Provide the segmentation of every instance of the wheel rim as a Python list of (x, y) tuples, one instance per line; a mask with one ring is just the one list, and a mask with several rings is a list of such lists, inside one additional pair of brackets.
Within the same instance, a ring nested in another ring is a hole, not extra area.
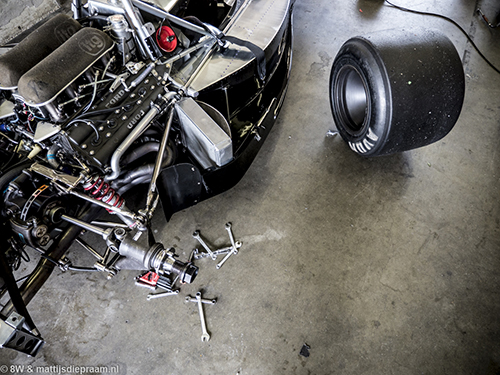
[(350, 65), (345, 65), (339, 70), (335, 84), (334, 91), (334, 99), (336, 107), (341, 120), (347, 131), (353, 135), (359, 134), (363, 129), (367, 119), (369, 111), (369, 94), (364, 79), (356, 68)]

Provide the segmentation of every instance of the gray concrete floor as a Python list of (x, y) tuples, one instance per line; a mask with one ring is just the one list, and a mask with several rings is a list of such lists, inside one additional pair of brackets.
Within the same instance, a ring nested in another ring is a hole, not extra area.
[(44, 19), (49, 14), (58, 8), (59, 1), (55, 0), (25, 0), (21, 1), (15, 0), (0, 0), (0, 12), (1, 16), (0, 21), (0, 43), (3, 44), (15, 37), (20, 33), (26, 31), (36, 23)]
[[(295, 41), (291, 82), (283, 109), (265, 145), (243, 180), (228, 192), (176, 214), (168, 225), (159, 216), (154, 223), (159, 240), (177, 249), (183, 260), (197, 243), (190, 235), (197, 228), (214, 245), (228, 244), (224, 223), (231, 220), (235, 236), (244, 242), (239, 254), (231, 258), (219, 271), (211, 260), (197, 261), (201, 271), (194, 284), (183, 286), (179, 296), (146, 302), (147, 290), (134, 287), (133, 272), (123, 272), (109, 282), (100, 274), (55, 273), (29, 306), (47, 343), (37, 358), (1, 350), (0, 364), (117, 366), (122, 374), (500, 374), (500, 209), (499, 204), (500, 76), (485, 64), (460, 32), (445, 20), (404, 13), (375, 1), (297, 0), (295, 8)], [(342, 43), (353, 36), (381, 29), (419, 26), (438, 27), (452, 39), (464, 61), (466, 76), (466, 96), (462, 115), (452, 132), (440, 142), (421, 149), (386, 157), (365, 159), (352, 153), (340, 138), (324, 138), (333, 125), (328, 98), (328, 81), (331, 64)], [(492, 62), (500, 66), (499, 30), (488, 29), (475, 14), (476, 2), (461, 0), (412, 0), (398, 3), (408, 7), (448, 15), (462, 25)], [(202, 290), (207, 297), (218, 297), (218, 304), (204, 307), (208, 328), (213, 338), (202, 344), (197, 305), (184, 303), (184, 296)], [(477, 1), (492, 19), (500, 6), (494, 0)], [(305, 342), (310, 346), (310, 357), (298, 355)]]

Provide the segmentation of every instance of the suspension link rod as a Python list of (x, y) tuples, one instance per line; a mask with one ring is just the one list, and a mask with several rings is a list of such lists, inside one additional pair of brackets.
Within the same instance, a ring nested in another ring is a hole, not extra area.
[(153, 173), (149, 186), (147, 197), (146, 210), (149, 218), (152, 214), (152, 205), (156, 191), (156, 182), (160, 173), (167, 144), (172, 123), (174, 112), (174, 107), (177, 100), (174, 98), (169, 104), (169, 112), (167, 121), (158, 153)]

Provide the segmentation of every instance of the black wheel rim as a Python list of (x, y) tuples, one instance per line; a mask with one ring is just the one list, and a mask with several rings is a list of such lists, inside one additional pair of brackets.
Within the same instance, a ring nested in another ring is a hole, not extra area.
[(370, 103), (369, 98), (369, 92), (367, 89), (366, 83), (363, 77), (355, 67), (351, 65), (344, 65), (338, 72), (335, 82), (334, 93), (334, 102), (336, 111), (340, 118), (342, 125), (349, 134), (356, 136), (362, 133), (366, 125), (369, 112)]

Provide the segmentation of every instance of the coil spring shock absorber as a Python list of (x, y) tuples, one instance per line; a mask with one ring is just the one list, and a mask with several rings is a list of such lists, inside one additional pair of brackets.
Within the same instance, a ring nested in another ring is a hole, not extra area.
[(109, 184), (105, 182), (103, 177), (98, 176), (92, 177), (86, 180), (83, 185), (84, 190), (90, 195), (94, 197), (94, 198), (110, 205), (117, 208), (121, 208), (124, 204), (124, 200)]

